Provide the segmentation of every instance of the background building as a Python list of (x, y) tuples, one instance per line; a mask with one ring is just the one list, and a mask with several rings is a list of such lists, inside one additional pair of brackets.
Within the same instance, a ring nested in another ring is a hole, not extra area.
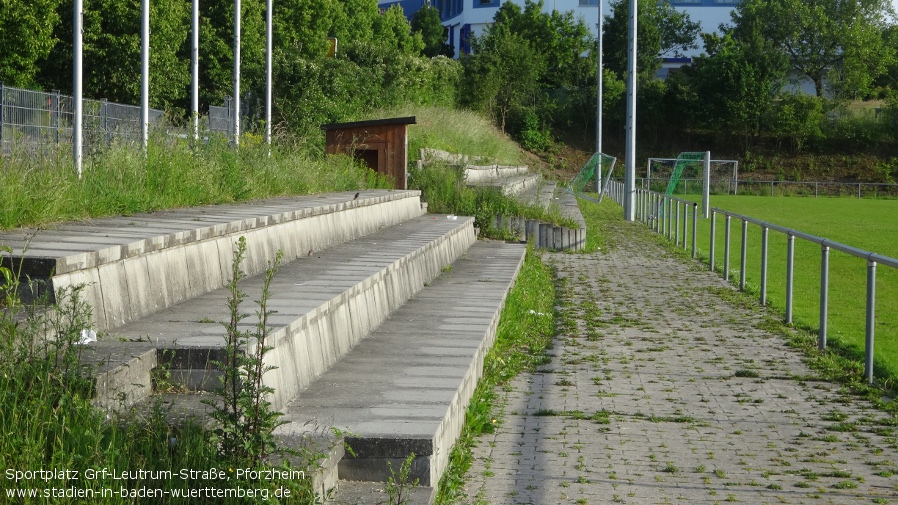
[[(470, 51), (470, 46), (467, 40), (470, 35), (480, 35), (491, 22), (502, 0), (431, 0), (429, 3), (439, 9), (442, 21), (448, 32), (448, 44), (455, 48), (456, 56)], [(721, 24), (730, 23), (730, 12), (740, 2), (737, 0), (671, 0), (671, 5), (680, 10), (687, 12), (692, 20), (699, 23), (703, 32), (715, 32)], [(575, 15), (582, 18), (593, 34), (597, 34), (598, 12), (598, 0), (544, 0), (544, 11), (549, 13), (553, 10), (566, 11), (574, 11)], [(380, 7), (386, 9), (398, 3), (409, 18), (425, 4), (425, 0), (401, 0), (380, 2)], [(675, 68), (691, 61), (691, 57), (702, 53), (701, 42), (697, 41), (699, 47), (685, 58), (671, 59), (665, 61), (662, 76), (667, 74), (669, 68)], [(608, 17), (611, 13), (610, 0), (603, 0), (603, 15)], [(524, 0), (504, 0), (518, 2), (523, 8)]]

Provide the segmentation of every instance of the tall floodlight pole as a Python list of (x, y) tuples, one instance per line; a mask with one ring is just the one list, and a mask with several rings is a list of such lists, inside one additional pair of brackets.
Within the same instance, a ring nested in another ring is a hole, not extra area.
[[(602, 152), (602, 116), (603, 94), (603, 46), (602, 42), (603, 36), (603, 0), (598, 0), (597, 46), (597, 92), (595, 152), (601, 154)], [(596, 192), (601, 195), (602, 189), (602, 160), (600, 156), (596, 170)]]
[(234, 51), (233, 88), (234, 92), (233, 97), (234, 105), (233, 130), (234, 138), (233, 138), (235, 146), (239, 146), (240, 122), (240, 45), (241, 4), (240, 0), (234, 0)]
[(271, 130), (272, 86), (272, 37), (273, 33), (272, 14), (273, 0), (267, 0), (266, 9), (266, 22), (267, 26), (266, 35), (266, 93), (265, 116), (265, 141), (268, 146), (268, 155), (270, 158), (271, 150)]
[(192, 75), (191, 88), (191, 112), (193, 131), (193, 138), (196, 143), (199, 139), (199, 39), (199, 0), (192, 0), (192, 25), (191, 48), (191, 71)]
[(626, 149), (624, 209), (624, 219), (628, 221), (635, 221), (635, 166), (636, 144), (635, 134), (636, 98), (637, 42), (637, 0), (629, 0), (628, 47), (627, 103)]
[(74, 103), (73, 118), (73, 163), (79, 179), (82, 175), (82, 120), (83, 116), (82, 59), (83, 48), (82, 44), (83, 22), (83, 0), (74, 0), (73, 55), (73, 99)]
[(150, 17), (149, 0), (142, 0), (142, 18), (141, 41), (142, 64), (141, 65), (141, 129), (142, 147), (145, 158), (147, 155), (149, 115), (149, 63), (150, 41)]

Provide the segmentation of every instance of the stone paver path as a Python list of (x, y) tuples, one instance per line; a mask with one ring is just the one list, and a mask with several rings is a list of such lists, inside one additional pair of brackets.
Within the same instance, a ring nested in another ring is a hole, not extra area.
[(465, 481), (469, 503), (512, 504), (705, 504), (726, 503), (817, 504), (898, 503), (898, 446), (893, 418), (843, 391), (839, 385), (818, 380), (797, 351), (787, 346), (784, 338), (763, 330), (765, 315), (758, 307), (740, 306), (737, 297), (720, 296), (730, 286), (695, 263), (672, 255), (637, 223), (614, 224), (609, 250), (591, 255), (547, 254), (562, 281), (563, 325), (551, 352), (552, 360), (535, 373), (519, 375), (504, 392), (500, 426), (494, 434), (482, 437), (474, 451), (475, 461)]

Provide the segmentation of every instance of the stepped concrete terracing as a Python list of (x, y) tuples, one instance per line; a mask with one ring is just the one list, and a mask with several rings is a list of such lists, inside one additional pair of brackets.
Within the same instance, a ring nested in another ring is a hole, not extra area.
[(247, 259), (242, 266), (248, 275), (261, 274), (279, 249), (288, 261), (423, 214), (418, 191), (364, 191), (357, 194), (347, 193), (274, 199), (238, 205), (223, 205), (159, 212), (151, 214), (91, 220), (80, 223), (66, 223), (39, 230), (20, 230), (0, 234), (0, 244), (12, 247), (12, 262), (23, 260), (24, 273), (35, 282), (38, 293), (50, 295), (67, 286), (84, 285), (82, 296), (93, 308), (94, 327), (100, 331), (114, 328), (225, 285), (230, 267), (231, 253), (236, 236), (245, 236), (248, 244)]
[[(340, 478), (350, 480), (346, 503), (376, 503), (385, 501), (382, 483), (413, 453), (412, 475), (424, 486), (414, 492), (414, 503), (429, 503), (464, 421), (464, 413), (482, 369), (484, 356), (495, 338), (499, 314), (527, 249), (519, 244), (476, 241), (473, 218), (426, 214), (418, 191), (367, 191), (266, 200), (247, 204), (212, 206), (59, 225), (33, 233), (24, 229), (0, 234), (0, 244), (13, 246), (14, 255), (3, 260), (24, 265), (23, 273), (36, 282), (27, 296), (53, 295), (75, 286), (94, 311), (88, 330), (97, 330), (100, 340), (83, 346), (81, 359), (95, 377), (95, 403), (110, 410), (131, 407), (151, 399), (169, 405), (172, 423), (193, 415), (209, 425), (210, 404), (221, 401), (212, 391), (220, 385), (218, 363), (224, 363), (230, 277), (236, 242), (245, 237), (247, 251), (240, 267), (247, 276), (239, 286), (247, 295), (240, 312), (249, 315), (238, 323), (239, 330), (253, 330), (265, 271), (280, 252), (284, 257), (270, 288), (266, 364), (274, 368), (264, 376), (264, 384), (273, 388), (272, 407), (285, 412), (286, 423), (276, 433), (282, 443), (319, 455), (320, 468), (312, 470), (315, 488), (324, 497)], [(342, 429), (352, 455), (344, 454), (342, 437), (334, 437), (327, 427)], [(180, 386), (179, 395), (154, 391), (160, 384)]]
[(533, 219), (524, 219), (518, 216), (497, 216), (495, 223), (497, 227), (507, 229), (518, 234), (523, 241), (532, 242), (536, 247), (557, 250), (580, 250), (586, 246), (586, 231), (585, 222), (579, 210), (575, 196), (564, 188), (558, 188), (556, 182), (543, 180), (538, 174), (532, 174), (526, 166), (481, 165), (467, 164), (472, 157), (430, 149), (421, 151), (420, 169), (425, 169), (428, 163), (446, 163), (462, 167), (465, 181), (468, 186), (493, 187), (527, 205), (541, 208), (552, 214), (556, 212), (562, 217), (574, 222), (576, 226), (565, 226)]
[[(475, 239), (472, 218), (449, 219), (445, 216), (424, 215), (281, 266), (270, 287), (269, 309), (276, 311), (269, 319), (270, 333), (266, 344), (273, 347), (266, 357), (267, 363), (277, 367), (266, 375), (265, 382), (275, 390), (273, 405), (278, 409), (336, 362), (399, 307), (469, 248)], [(211, 369), (210, 361), (224, 361), (224, 331), (220, 322), (229, 320), (227, 287), (202, 295), (112, 331), (115, 338), (99, 342), (96, 348), (121, 348), (124, 344), (120, 340), (151, 343), (160, 351), (157, 360), (164, 363), (172, 381), (193, 390), (213, 390), (219, 386), (216, 373)], [(240, 289), (256, 300), (262, 288), (263, 275), (245, 280)], [(251, 330), (258, 322), (254, 314), (240, 322), (240, 329)], [(254, 308), (248, 301), (241, 311), (252, 315)]]
[(502, 306), (522, 261), (525, 249), (522, 245), (480, 241), (476, 244), (446, 272), (397, 311), (368, 337), (287, 406), (284, 419), (289, 422), (277, 430), (284, 435), (306, 431), (309, 425), (325, 423), (344, 431), (354, 456), (341, 459), (339, 471), (341, 479), (386, 481), (390, 474), (387, 462), (397, 471), (409, 454), (415, 454), (409, 477), (418, 478), (423, 486), (435, 486), (447, 465), (450, 450), (462, 427), (465, 411), (482, 370), (484, 356), (493, 343)]

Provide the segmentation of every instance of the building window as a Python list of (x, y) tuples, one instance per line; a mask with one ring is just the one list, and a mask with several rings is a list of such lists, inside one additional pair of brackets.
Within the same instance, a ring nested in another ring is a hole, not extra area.
[(582, 6), (598, 6), (598, 4), (599, 0), (579, 0), (579, 5)]
[(500, 0), (473, 0), (473, 5), (475, 8), (486, 7), (499, 7), (500, 3)]

